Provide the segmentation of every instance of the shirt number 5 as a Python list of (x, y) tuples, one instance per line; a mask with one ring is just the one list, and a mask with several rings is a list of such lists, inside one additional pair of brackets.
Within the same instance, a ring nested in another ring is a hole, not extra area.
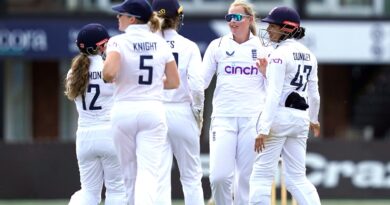
[(141, 55), (140, 58), (140, 67), (139, 65), (140, 70), (145, 70), (147, 71), (147, 75), (146, 79), (144, 79), (144, 75), (140, 75), (139, 78), (138, 83), (141, 85), (150, 85), (152, 84), (153, 68), (152, 66), (146, 66), (145, 64), (145, 60), (152, 60), (153, 58), (153, 56), (151, 55)]

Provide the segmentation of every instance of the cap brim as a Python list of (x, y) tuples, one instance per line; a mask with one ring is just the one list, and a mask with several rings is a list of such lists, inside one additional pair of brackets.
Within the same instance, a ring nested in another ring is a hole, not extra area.
[(113, 6), (112, 9), (113, 10), (117, 12), (122, 13), (126, 12), (123, 7), (123, 4), (118, 4), (120, 5)]
[(263, 22), (271, 23), (272, 21), (272, 20), (266, 17), (266, 18), (261, 19), (262, 23)]
[(274, 21), (274, 20), (267, 17), (260, 20), (263, 22), (274, 24), (280, 25), (280, 23)]

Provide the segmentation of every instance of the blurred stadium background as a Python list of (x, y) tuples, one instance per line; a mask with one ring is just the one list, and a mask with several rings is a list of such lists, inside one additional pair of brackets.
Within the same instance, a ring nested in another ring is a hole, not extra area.
[[(250, 0), (255, 6), (258, 16), (263, 16), (275, 6), (284, 5), (295, 7), (301, 13), (302, 25), (308, 29), (304, 41), (316, 55), (319, 61), (320, 90), (322, 103), (320, 116), (322, 136), (318, 139), (310, 138), (308, 146), (307, 169), (308, 177), (316, 186), (325, 204), (390, 204), (390, 155), (388, 151), (390, 144), (390, 42), (390, 1), (382, 0)], [(79, 190), (79, 180), (74, 141), (77, 122), (77, 113), (73, 104), (63, 96), (63, 80), (77, 49), (74, 43), (78, 31), (84, 24), (95, 22), (104, 24), (114, 36), (117, 32), (117, 21), (110, 9), (111, 5), (122, 2), (111, 0), (0, 0), (0, 177), (0, 200), (0, 204), (64, 204), (74, 191)], [(231, 2), (226, 0), (183, 0), (185, 15), (185, 24), (180, 32), (197, 43), (203, 53), (210, 41), (229, 31), (223, 19)], [(213, 85), (206, 92), (205, 123), (200, 140), (204, 173), (203, 184), (206, 198), (210, 197), (210, 189), (208, 179), (208, 133)], [(178, 177), (178, 169), (173, 167), (173, 196), (177, 201), (183, 198)], [(19, 202), (14, 199), (56, 200), (60, 201)], [(361, 199), (373, 199), (367, 201)]]

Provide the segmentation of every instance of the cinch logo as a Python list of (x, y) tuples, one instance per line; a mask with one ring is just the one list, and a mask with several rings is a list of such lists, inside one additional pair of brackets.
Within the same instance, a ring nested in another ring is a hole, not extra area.
[(226, 66), (225, 68), (225, 72), (228, 74), (232, 74), (249, 75), (257, 75), (258, 73), (258, 71), (257, 67), (253, 66), (249, 67), (233, 66)]
[(282, 64), (282, 59), (278, 58), (275, 58), (271, 59), (270, 65), (271, 63), (272, 62), (278, 64)]

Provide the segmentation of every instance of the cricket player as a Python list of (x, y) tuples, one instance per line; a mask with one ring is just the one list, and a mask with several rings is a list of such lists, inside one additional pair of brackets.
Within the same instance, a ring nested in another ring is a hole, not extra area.
[(171, 48), (177, 64), (181, 83), (179, 88), (172, 90), (165, 90), (163, 99), (166, 110), (166, 114), (168, 127), (168, 137), (164, 152), (162, 153), (163, 159), (159, 176), (158, 198), (155, 205), (171, 205), (171, 174), (173, 155), (175, 156), (180, 173), (180, 179), (182, 186), (186, 205), (203, 205), (204, 201), (202, 185), (201, 181), (202, 177), (202, 173), (200, 155), (200, 131), (203, 120), (204, 90), (203, 86), (204, 82), (201, 74), (201, 56), (199, 48), (195, 43), (177, 33), (177, 31), (183, 23), (183, 7), (179, 4), (178, 0), (155, 0), (152, 5), (154, 10), (162, 20), (162, 28), (159, 33), (165, 40)]
[(256, 17), (252, 6), (245, 1), (237, 0), (230, 5), (228, 13), (225, 17), (231, 32), (223, 37), (213, 40), (208, 47), (204, 56), (202, 65), (206, 88), (208, 87), (213, 76), (216, 75), (216, 87), (214, 91), (213, 102), (213, 109), (209, 135), (210, 145), (210, 180), (213, 197), (217, 205), (247, 205), (249, 197), (249, 178), (255, 158), (256, 154), (251, 147), (255, 146), (253, 138), (256, 134), (255, 126), (258, 114), (263, 108), (265, 97), (265, 90), (264, 85), (265, 79), (256, 66), (256, 60), (260, 57), (266, 56), (266, 51), (262, 46), (260, 40), (256, 35), (256, 25), (255, 21)]
[(287, 189), (297, 201), (299, 205), (321, 205), (320, 199), (316, 189), (306, 177), (305, 161), (307, 140), (310, 126), (313, 130), (315, 135), (319, 134), (319, 124), (318, 117), (320, 102), (320, 97), (318, 89), (318, 67), (316, 58), (310, 50), (298, 41), (305, 36), (305, 30), (300, 24), (300, 16), (294, 9), (287, 7), (276, 7), (261, 21), (269, 23), (267, 30), (270, 40), (276, 48), (267, 59), (261, 59), (259, 63), (260, 67), (266, 66), (267, 92), (265, 106), (259, 120), (259, 128), (254, 147), (255, 151), (259, 153), (254, 166), (250, 181), (250, 205), (269, 205), (271, 201), (271, 195), (272, 183), (277, 169), (280, 156), (283, 162), (283, 172)]
[(76, 153), (80, 175), (81, 189), (72, 195), (69, 205), (98, 205), (101, 200), (101, 194), (104, 182), (106, 188), (105, 199), (105, 204), (110, 205), (126, 205), (126, 193), (118, 159), (115, 150), (111, 132), (110, 131), (111, 127), (110, 114), (113, 103), (113, 95), (114, 89), (112, 83), (105, 83), (102, 78), (103, 61), (102, 56), (105, 50), (105, 46), (109, 38), (109, 36), (105, 28), (99, 24), (93, 23), (85, 26), (79, 31), (76, 43), (80, 52), (73, 60), (65, 82), (65, 94), (70, 100), (74, 100), (79, 115), (78, 122), (78, 127), (76, 135)]
[(125, 32), (109, 39), (107, 46), (107, 57), (104, 65), (103, 74), (105, 81), (114, 82), (115, 87), (114, 96), (114, 104), (112, 110), (112, 125), (114, 136), (114, 142), (118, 155), (124, 178), (130, 205), (154, 205), (157, 195), (157, 177), (162, 158), (163, 146), (166, 141), (167, 129), (165, 111), (162, 101), (163, 89), (174, 89), (178, 87), (180, 82), (176, 64), (171, 49), (162, 37), (150, 31), (159, 28), (159, 20), (153, 12), (151, 5), (145, 0), (127, 0), (122, 3), (113, 7), (117, 14), (119, 30)]

